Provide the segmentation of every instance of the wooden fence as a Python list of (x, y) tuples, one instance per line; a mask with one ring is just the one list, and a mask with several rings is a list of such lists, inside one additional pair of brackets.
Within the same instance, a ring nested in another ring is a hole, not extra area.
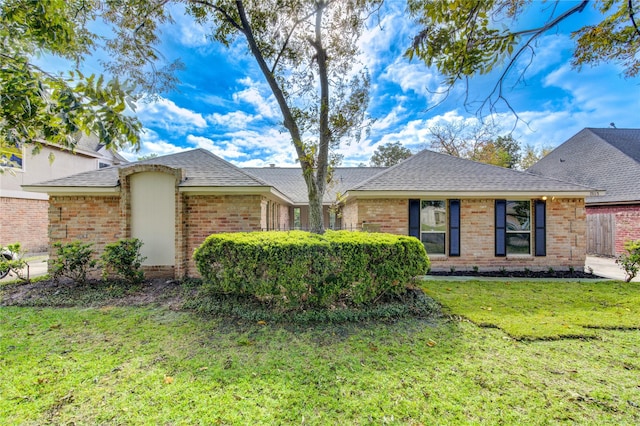
[(587, 253), (604, 256), (615, 256), (615, 216), (612, 214), (589, 214), (587, 217)]

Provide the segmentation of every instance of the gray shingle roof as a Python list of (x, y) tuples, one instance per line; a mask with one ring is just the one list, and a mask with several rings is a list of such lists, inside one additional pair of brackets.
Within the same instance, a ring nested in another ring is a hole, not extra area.
[(608, 128), (604, 129), (586, 128), (569, 139), (528, 169), (531, 173), (555, 178), (593, 187), (604, 189), (606, 193), (602, 196), (586, 197), (587, 204), (594, 203), (640, 202), (640, 129), (620, 129)]
[[(285, 194), (295, 203), (308, 203), (308, 197), (306, 185), (300, 168), (286, 168), (269, 167), (265, 168), (244, 168), (251, 174), (269, 182), (281, 192)], [(336, 168), (331, 182), (328, 186), (323, 200), (326, 203), (334, 202), (338, 193), (343, 194), (351, 187), (387, 169), (382, 167), (348, 167), (346, 168)]]
[(268, 187), (272, 185), (258, 178), (203, 149), (197, 149), (174, 154), (145, 160), (130, 164), (110, 167), (78, 174), (67, 177), (36, 184), (29, 186), (41, 187), (115, 187), (118, 183), (118, 168), (127, 167), (137, 164), (159, 164), (174, 168), (180, 168), (186, 171), (186, 178), (179, 186), (184, 187)]
[(375, 191), (452, 192), (497, 192), (578, 192), (591, 191), (587, 187), (510, 169), (485, 164), (427, 150), (424, 150), (404, 161), (353, 187), (352, 190), (361, 191)]
[[(429, 192), (471, 193), (504, 192), (589, 192), (591, 188), (536, 175), (475, 162), (425, 150), (391, 168), (356, 167), (335, 169), (332, 182), (328, 186), (323, 201), (327, 203), (335, 202), (337, 193), (345, 194), (350, 191), (389, 191), (422, 193)], [(28, 186), (33, 187), (113, 188), (118, 185), (118, 169), (139, 164), (156, 164), (183, 169), (187, 177), (180, 183), (181, 187), (189, 188), (208, 187), (254, 187), (258, 188), (273, 187), (295, 204), (307, 203), (307, 190), (300, 168), (239, 168), (203, 149), (198, 149), (83, 173)]]

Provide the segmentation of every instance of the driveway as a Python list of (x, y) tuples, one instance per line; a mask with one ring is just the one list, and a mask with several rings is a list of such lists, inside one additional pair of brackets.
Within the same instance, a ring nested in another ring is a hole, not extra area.
[[(619, 280), (625, 280), (625, 272), (615, 262), (615, 258), (611, 258), (591, 256), (587, 256), (585, 264), (585, 271), (589, 271), (588, 267), (592, 268), (594, 274), (604, 277)], [(640, 276), (638, 276), (631, 281), (635, 282), (640, 282)]]

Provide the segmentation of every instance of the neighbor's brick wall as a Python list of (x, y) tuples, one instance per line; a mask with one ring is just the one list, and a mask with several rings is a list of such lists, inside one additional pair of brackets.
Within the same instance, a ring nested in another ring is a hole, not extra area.
[(0, 246), (4, 246), (18, 242), (23, 250), (30, 252), (42, 252), (47, 251), (48, 243), (47, 221), (48, 201), (46, 200), (23, 199), (17, 198), (3, 198), (0, 198), (0, 210), (2, 214), (0, 221)]
[(262, 197), (258, 195), (227, 195), (223, 196), (201, 195), (187, 195), (183, 197), (184, 203), (184, 210), (182, 222), (186, 243), (186, 272), (188, 276), (199, 276), (192, 257), (194, 251), (210, 234), (224, 232), (244, 232), (261, 230), (262, 221), (261, 208)]
[(615, 254), (619, 255), (625, 252), (624, 245), (625, 241), (640, 239), (640, 205), (620, 205), (618, 206), (595, 206), (586, 208), (587, 214), (613, 214), (615, 218)]
[[(580, 271), (584, 266), (586, 251), (586, 216), (583, 199), (557, 199), (547, 202), (547, 256), (542, 257), (530, 256), (495, 257), (495, 215), (494, 211), (495, 199), (462, 199), (461, 204), (461, 257), (430, 256), (433, 270), (449, 270), (452, 266), (459, 270), (470, 270), (476, 265), (480, 270), (517, 269), (546, 270), (551, 267), (557, 270), (565, 270), (572, 267)], [(354, 223), (359, 230), (363, 222), (381, 225), (381, 231), (403, 235), (408, 235), (408, 200), (357, 200), (346, 205), (343, 209), (343, 220), (346, 225)]]

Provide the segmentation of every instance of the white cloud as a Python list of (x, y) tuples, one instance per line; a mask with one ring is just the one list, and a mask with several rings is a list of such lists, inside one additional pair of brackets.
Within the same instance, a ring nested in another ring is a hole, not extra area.
[(444, 94), (440, 86), (442, 78), (438, 74), (433, 72), (422, 63), (409, 63), (405, 58), (399, 58), (387, 67), (384, 72), (380, 75), (380, 78), (397, 84), (401, 89), (404, 94), (415, 94), (420, 96), (432, 103), (437, 103), (443, 99)]
[(188, 143), (189, 143), (197, 148), (205, 149), (228, 161), (239, 158), (248, 156), (247, 153), (240, 151), (239, 147), (234, 145), (233, 143), (221, 142), (217, 143), (208, 138), (200, 136), (188, 135), (186, 139)]
[(385, 117), (379, 120), (375, 121), (372, 127), (372, 131), (378, 132), (383, 131), (398, 123), (402, 119), (401, 117), (406, 110), (407, 109), (400, 104), (396, 104), (392, 109)]
[(156, 154), (160, 156), (186, 151), (188, 148), (175, 145), (162, 139), (154, 130), (148, 128), (144, 128), (140, 135), (140, 150), (136, 152), (131, 149), (120, 152), (128, 161), (135, 161), (140, 157), (152, 154)]
[(234, 101), (240, 103), (244, 102), (254, 107), (261, 116), (267, 118), (274, 118), (278, 117), (278, 113), (275, 109), (273, 104), (269, 99), (265, 99), (261, 94), (257, 85), (254, 85), (238, 92), (234, 93), (233, 96)]
[(151, 127), (160, 128), (172, 133), (183, 134), (194, 129), (203, 129), (207, 127), (207, 122), (201, 114), (186, 108), (181, 107), (177, 105), (172, 101), (162, 97), (157, 98), (159, 99), (149, 102), (142, 102), (137, 105), (137, 115), (145, 127)]
[(239, 110), (226, 113), (227, 114), (214, 113), (206, 117), (208, 121), (215, 125), (222, 126), (229, 128), (236, 129), (242, 129), (246, 128), (248, 124), (257, 119), (260, 118)]

